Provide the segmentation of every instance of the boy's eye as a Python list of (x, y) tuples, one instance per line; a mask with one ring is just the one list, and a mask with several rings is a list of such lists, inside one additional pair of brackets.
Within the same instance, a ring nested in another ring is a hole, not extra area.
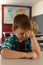
[(24, 35), (24, 33), (21, 33), (21, 35)]

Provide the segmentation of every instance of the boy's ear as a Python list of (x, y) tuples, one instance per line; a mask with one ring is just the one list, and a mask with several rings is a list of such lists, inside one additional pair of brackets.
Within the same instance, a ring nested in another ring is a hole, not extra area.
[(12, 32), (14, 32), (15, 31), (12, 25)]
[(14, 24), (12, 24), (12, 33), (14, 30)]

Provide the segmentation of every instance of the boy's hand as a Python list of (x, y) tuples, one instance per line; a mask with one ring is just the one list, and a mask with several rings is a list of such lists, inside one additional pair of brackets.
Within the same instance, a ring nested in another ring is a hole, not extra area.
[(26, 58), (30, 58), (34, 59), (38, 58), (38, 55), (34, 52), (30, 52), (26, 54)]
[(33, 59), (39, 58), (38, 57), (37, 53), (34, 52), (32, 53)]
[(26, 31), (27, 37), (34, 38), (35, 36), (33, 32), (31, 31), (27, 32)]

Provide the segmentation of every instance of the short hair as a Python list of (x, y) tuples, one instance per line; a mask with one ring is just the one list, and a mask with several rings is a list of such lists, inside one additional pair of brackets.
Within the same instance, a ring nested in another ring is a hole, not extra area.
[(15, 16), (13, 23), (13, 29), (15, 30), (20, 27), (20, 28), (25, 29), (31, 30), (31, 24), (30, 20), (28, 16), (24, 14), (19, 14)]

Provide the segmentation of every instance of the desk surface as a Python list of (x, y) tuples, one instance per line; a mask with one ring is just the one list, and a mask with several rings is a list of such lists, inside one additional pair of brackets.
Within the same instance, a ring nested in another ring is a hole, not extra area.
[(33, 60), (35, 59), (2, 59), (0, 55), (0, 65), (43, 65), (43, 52), (41, 52), (41, 54), (40, 58)]

